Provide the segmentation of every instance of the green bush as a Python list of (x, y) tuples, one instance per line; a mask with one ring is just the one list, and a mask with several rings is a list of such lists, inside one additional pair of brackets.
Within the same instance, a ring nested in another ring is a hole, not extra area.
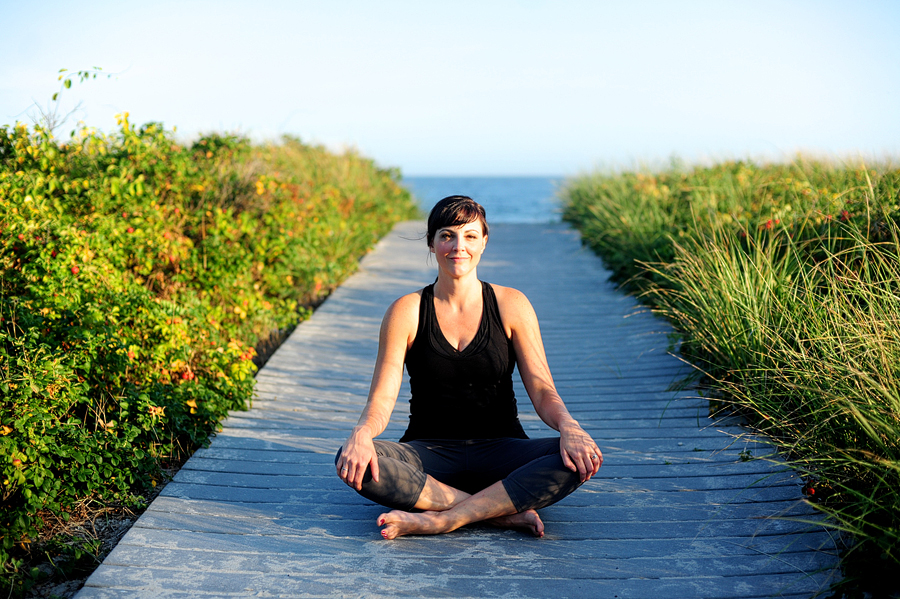
[(0, 561), (8, 584), (21, 583), (22, 554), (41, 534), (48, 517), (65, 518), (74, 505), (87, 500), (127, 505), (140, 501), (139, 492), (162, 481), (162, 469), (204, 443), (229, 410), (246, 408), (253, 394), (254, 346), (274, 333), (285, 332), (356, 267), (357, 261), (396, 221), (415, 215), (414, 204), (395, 171), (382, 169), (351, 152), (339, 156), (288, 138), (280, 144), (253, 145), (235, 136), (209, 135), (186, 147), (156, 122), (135, 129), (123, 114), (116, 133), (105, 135), (86, 128), (61, 143), (47, 129), (22, 125), (0, 127), (0, 392)]
[(759, 166), (749, 163), (726, 163), (707, 168), (587, 176), (572, 182), (566, 191), (566, 218), (576, 224), (618, 277), (673, 321), (682, 336), (681, 351), (709, 375), (712, 390), (780, 444), (793, 465), (808, 476), (807, 498), (832, 517), (832, 525), (855, 536), (858, 546), (880, 563), (900, 563), (900, 379), (900, 170), (799, 161), (794, 164)]

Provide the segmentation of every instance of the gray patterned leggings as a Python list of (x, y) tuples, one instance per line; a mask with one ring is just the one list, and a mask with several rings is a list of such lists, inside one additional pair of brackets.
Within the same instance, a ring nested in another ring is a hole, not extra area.
[[(518, 512), (545, 507), (563, 499), (581, 485), (579, 475), (564, 466), (560, 454), (558, 438), (526, 439), (503, 438), (483, 440), (417, 440), (404, 443), (374, 440), (379, 466), (379, 483), (374, 481), (369, 470), (365, 473), (361, 494), (365, 498), (390, 508), (411, 511), (425, 486), (427, 475), (454, 488), (473, 494), (500, 480)], [(341, 456), (339, 449), (335, 461)]]

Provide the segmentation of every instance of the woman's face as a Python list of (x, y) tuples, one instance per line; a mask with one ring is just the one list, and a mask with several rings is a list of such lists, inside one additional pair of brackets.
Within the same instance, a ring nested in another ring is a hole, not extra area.
[(435, 235), (432, 249), (437, 259), (439, 268), (454, 277), (458, 277), (468, 273), (475, 269), (486, 246), (487, 238), (484, 234), (480, 218), (474, 221), (456, 226), (450, 226), (439, 229)]

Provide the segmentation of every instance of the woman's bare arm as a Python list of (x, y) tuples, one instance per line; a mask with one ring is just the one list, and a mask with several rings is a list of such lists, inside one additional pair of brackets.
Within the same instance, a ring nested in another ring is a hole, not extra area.
[(587, 480), (597, 472), (602, 462), (602, 454), (594, 441), (568, 412), (554, 384), (545, 353), (537, 318), (533, 308), (523, 293), (511, 288), (494, 286), (503, 322), (513, 342), (516, 353), (519, 371), (524, 385), (538, 415), (548, 426), (560, 432), (560, 450), (564, 464), (574, 471), (578, 471), (582, 481)]
[(418, 323), (419, 293), (413, 293), (400, 298), (389, 307), (382, 322), (379, 337), (379, 347), (367, 402), (357, 423), (343, 447), (337, 466), (338, 475), (349, 485), (360, 491), (366, 469), (370, 467), (374, 480), (379, 480), (378, 462), (372, 440), (384, 431), (388, 424), (401, 387), (405, 354), (415, 336)]

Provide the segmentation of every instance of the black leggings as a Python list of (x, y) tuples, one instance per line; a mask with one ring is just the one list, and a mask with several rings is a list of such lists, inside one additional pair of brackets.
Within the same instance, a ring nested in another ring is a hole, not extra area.
[[(545, 507), (558, 501), (577, 489), (581, 483), (578, 473), (565, 468), (560, 455), (559, 438), (524, 439), (502, 438), (485, 440), (417, 440), (404, 443), (374, 440), (379, 466), (379, 483), (372, 480), (370, 468), (366, 470), (360, 495), (387, 507), (408, 511), (413, 509), (426, 483), (427, 474), (445, 484), (472, 495), (498, 481), (502, 482), (517, 512)], [(339, 449), (335, 462), (340, 457)]]

